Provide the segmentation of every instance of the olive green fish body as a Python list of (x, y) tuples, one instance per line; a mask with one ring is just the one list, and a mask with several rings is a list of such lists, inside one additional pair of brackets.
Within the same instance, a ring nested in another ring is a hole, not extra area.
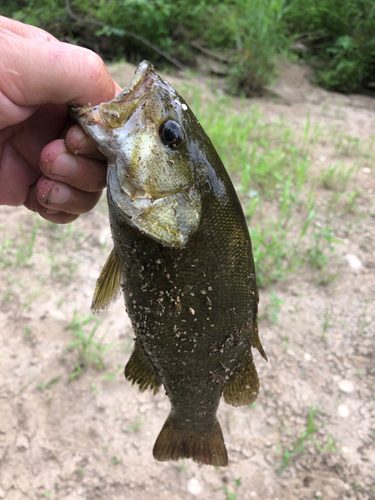
[[(164, 150), (154, 145), (153, 168), (158, 164), (161, 178), (166, 170), (178, 179), (180, 165), (184, 166), (180, 182), (170, 181), (162, 195), (155, 193), (146, 198), (147, 173), (141, 172), (142, 183), (138, 180), (138, 186), (125, 202), (122, 193), (129, 178), (119, 183), (119, 168), (108, 172), (108, 201), (114, 252), (105, 266), (98, 282), (98, 294), (105, 288), (109, 276), (119, 274), (119, 278), (111, 286), (114, 291), (121, 282), (127, 311), (136, 334), (135, 349), (125, 369), (125, 376), (142, 390), (148, 388), (155, 391), (163, 384), (171, 403), (171, 412), (154, 446), (154, 456), (159, 460), (190, 458), (198, 462), (216, 465), (227, 465), (227, 454), (216, 412), (222, 392), (226, 402), (235, 405), (248, 404), (256, 399), (259, 384), (250, 349), (255, 346), (265, 358), (258, 336), (257, 321), (258, 297), (250, 237), (240, 203), (227, 173), (210, 141), (184, 101), (169, 84), (161, 80), (161, 92), (167, 112), (155, 121), (160, 135), (165, 121), (173, 129), (172, 118), (180, 125), (183, 140), (165, 161)], [(134, 139), (133, 148), (128, 155), (128, 163), (137, 162), (146, 170), (148, 166)], [(163, 92), (166, 87), (169, 94), (179, 99), (172, 109)], [(131, 129), (134, 134), (142, 133), (142, 120), (138, 119), (138, 126)], [(145, 87), (148, 74), (137, 79)], [(168, 127), (163, 140), (173, 137)], [(137, 195), (139, 190), (143, 191), (137, 209)], [(103, 300), (97, 295), (93, 298), (95, 304)], [(106, 144), (102, 150), (111, 158)], [(159, 179), (155, 175), (150, 185)], [(134, 85), (129, 88), (134, 94)], [(104, 302), (110, 302), (105, 295)]]

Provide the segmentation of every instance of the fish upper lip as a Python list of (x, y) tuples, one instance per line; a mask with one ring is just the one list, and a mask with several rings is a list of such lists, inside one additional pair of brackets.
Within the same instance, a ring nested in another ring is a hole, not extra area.
[(154, 68), (150, 62), (146, 61), (142, 61), (138, 66), (136, 70), (135, 74), (128, 86), (124, 88), (122, 92), (117, 95), (111, 102), (112, 103), (119, 102), (117, 103), (126, 102), (142, 97), (153, 84), (158, 77), (157, 76)]
[[(135, 109), (138, 108), (140, 101), (145, 98), (146, 95), (158, 77), (151, 63), (147, 61), (142, 61), (138, 66), (133, 78), (127, 87), (110, 101), (94, 106), (89, 105), (85, 106), (77, 106), (75, 105), (71, 107), (71, 116), (76, 119), (86, 120), (87, 125), (97, 124), (103, 122), (100, 115), (103, 111), (103, 104), (104, 106), (111, 104), (124, 104), (136, 101)], [(90, 121), (87, 116), (84, 116), (91, 112)], [(130, 112), (128, 120), (133, 113), (134, 112)]]

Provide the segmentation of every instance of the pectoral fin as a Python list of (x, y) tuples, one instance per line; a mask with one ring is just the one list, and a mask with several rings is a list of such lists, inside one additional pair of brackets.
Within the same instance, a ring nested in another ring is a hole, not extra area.
[(249, 350), (241, 361), (232, 379), (224, 387), (223, 391), (224, 401), (228, 404), (235, 406), (246, 405), (250, 404), (256, 400), (259, 390), (259, 381), (258, 376), (252, 357), (251, 351)]
[(92, 312), (97, 313), (108, 308), (111, 304), (115, 302), (119, 296), (121, 291), (120, 285), (121, 279), (121, 263), (114, 248), (113, 249), (103, 267), (97, 282), (91, 306)]

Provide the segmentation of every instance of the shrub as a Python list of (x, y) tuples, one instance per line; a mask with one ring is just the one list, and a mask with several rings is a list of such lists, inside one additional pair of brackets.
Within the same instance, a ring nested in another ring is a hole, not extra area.
[(345, 92), (352, 92), (359, 89), (375, 78), (375, 2), (366, 0), (289, 0), (285, 15), (285, 21), (290, 33), (303, 34), (302, 39), (309, 49), (307, 56), (310, 59), (315, 57), (317, 67), (316, 78), (317, 82), (328, 89), (333, 89)]

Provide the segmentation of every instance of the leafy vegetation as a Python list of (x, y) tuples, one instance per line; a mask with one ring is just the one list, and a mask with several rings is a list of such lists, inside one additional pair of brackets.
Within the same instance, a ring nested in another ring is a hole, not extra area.
[(176, 58), (185, 63), (194, 65), (198, 54), (213, 55), (215, 61), (220, 63), (228, 77), (228, 88), (234, 93), (243, 92), (248, 95), (258, 94), (273, 79), (276, 69), (276, 59), (280, 54), (303, 57), (312, 62), (316, 68), (316, 80), (326, 88), (352, 92), (375, 81), (375, 3), (367, 0), (245, 0), (195, 0), (109, 0), (105, 2), (98, 0), (73, 0), (66, 5), (56, 0), (26, 0), (22, 2), (11, 0), (2, 8), (2, 14), (45, 29), (61, 40), (86, 46), (98, 52), (105, 58), (111, 60), (125, 58), (134, 63), (146, 58), (160, 64), (171, 63), (171, 58)]
[(299, 40), (303, 41), (309, 58), (315, 57), (317, 66), (316, 81), (328, 89), (333, 89), (345, 92), (352, 92), (360, 88), (375, 78), (374, 62), (375, 58), (375, 3), (367, 0), (307, 0), (302, 2), (297, 0), (290, 0), (286, 17), (286, 21), (292, 31), (299, 35)]

